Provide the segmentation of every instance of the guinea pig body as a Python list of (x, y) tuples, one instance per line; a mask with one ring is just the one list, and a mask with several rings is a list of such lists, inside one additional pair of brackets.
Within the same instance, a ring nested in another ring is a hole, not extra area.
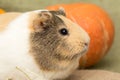
[[(63, 79), (69, 76), (78, 66), (78, 62), (81, 55), (86, 52), (87, 48), (88, 48), (89, 38), (88, 34), (80, 27), (76, 24), (66, 18), (63, 11), (49, 11), (45, 10), (39, 11), (40, 10), (36, 11), (33, 11), (25, 13), (8, 13), (0, 15), (0, 22), (1, 20), (0, 27), (0, 80), (26, 80), (29, 78), (32, 80), (48, 80), (59, 79)], [(35, 73), (36, 77), (32, 75), (34, 75)], [(24, 77), (24, 78), (21, 77), (25, 76)]]

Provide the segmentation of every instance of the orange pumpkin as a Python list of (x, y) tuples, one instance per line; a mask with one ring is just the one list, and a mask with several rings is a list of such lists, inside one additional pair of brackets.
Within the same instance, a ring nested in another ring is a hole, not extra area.
[(0, 10), (0, 14), (6, 13), (5, 12), (5, 11), (1, 9)]
[(55, 5), (47, 7), (47, 9), (51, 10), (55, 10), (61, 7), (63, 7), (65, 9), (67, 17), (78, 24), (83, 28), (86, 30), (89, 35), (91, 39), (89, 49), (86, 55), (83, 56), (80, 60), (80, 65), (85, 66), (83, 67), (87, 67), (91, 66), (99, 61), (100, 61), (101, 58), (107, 53), (111, 46), (113, 42), (114, 34), (114, 27), (112, 22), (110, 18), (106, 12), (102, 9), (94, 4), (80, 3), (75, 3), (73, 4), (63, 4)]

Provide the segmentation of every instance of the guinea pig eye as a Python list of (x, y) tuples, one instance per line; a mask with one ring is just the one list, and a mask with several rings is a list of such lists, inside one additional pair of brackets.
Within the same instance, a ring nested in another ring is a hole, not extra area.
[(68, 35), (68, 30), (64, 28), (61, 28), (63, 29), (59, 29), (61, 30), (59, 31), (61, 35)]

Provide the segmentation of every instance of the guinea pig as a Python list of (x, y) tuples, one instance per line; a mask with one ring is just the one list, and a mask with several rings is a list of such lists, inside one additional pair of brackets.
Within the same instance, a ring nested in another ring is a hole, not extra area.
[[(74, 22), (73, 22), (66, 17), (65, 11), (61, 10), (54, 11), (44, 10), (40, 10), (32, 11), (24, 13), (9, 13), (1, 14), (0, 17), (0, 80), (29, 80), (27, 78), (29, 75), (30, 80), (53, 80), (64, 79), (68, 77), (78, 66), (80, 57), (87, 51), (89, 44), (90, 40), (89, 36), (86, 31), (79, 26), (79, 25)], [(33, 78), (32, 79), (30, 72), (39, 76), (39, 79)], [(19, 79), (21, 78), (19, 74), (23, 76), (27, 75), (27, 77), (23, 79)]]

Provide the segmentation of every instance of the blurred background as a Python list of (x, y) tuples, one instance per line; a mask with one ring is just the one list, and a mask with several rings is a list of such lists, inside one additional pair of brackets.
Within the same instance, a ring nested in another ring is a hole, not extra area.
[(46, 8), (47, 6), (64, 3), (64, 4), (67, 3), (75, 3), (80, 2), (89, 3), (93, 3), (103, 8), (110, 16), (114, 23), (115, 27), (115, 36), (114, 43), (112, 47), (108, 53), (100, 62), (93, 66), (88, 69), (102, 69), (111, 71), (120, 72), (120, 0), (0, 0), (0, 8), (4, 9), (6, 11), (11, 12), (15, 11), (22, 12), (33, 10), (42, 9)]

